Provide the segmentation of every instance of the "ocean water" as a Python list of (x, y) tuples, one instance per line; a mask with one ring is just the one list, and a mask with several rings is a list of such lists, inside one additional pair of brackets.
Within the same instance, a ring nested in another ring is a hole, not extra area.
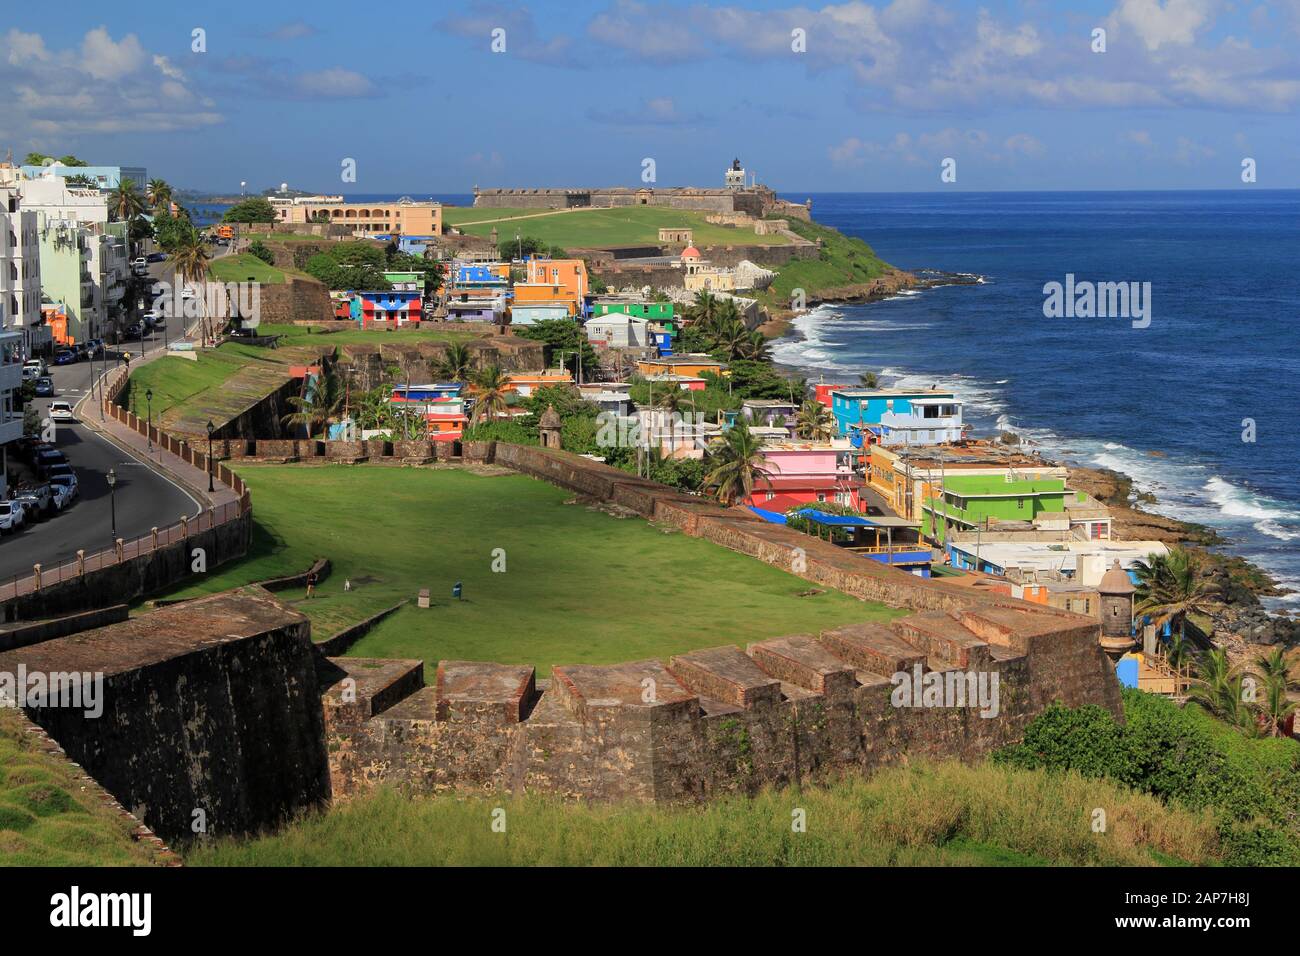
[[(856, 380), (857, 372), (873, 370), (889, 383), (953, 388), (967, 401), (967, 417), (984, 436), (1011, 429), (1062, 460), (1120, 470), (1158, 498), (1151, 510), (1214, 527), (1231, 543), (1225, 550), (1255, 562), (1297, 592), (1268, 603), (1300, 610), (1300, 329), (1300, 192), (1243, 190), (1226, 192), (812, 194), (814, 219), (868, 241), (883, 259), (905, 270), (929, 268), (982, 275), (982, 283), (906, 293), (874, 304), (821, 307), (796, 319), (794, 333), (774, 345), (776, 360), (803, 369), (813, 381)], [(1069, 272), (1079, 281), (1151, 283), (1150, 325), (1136, 329), (1129, 318), (1045, 318), (1045, 283), (1064, 282)]]

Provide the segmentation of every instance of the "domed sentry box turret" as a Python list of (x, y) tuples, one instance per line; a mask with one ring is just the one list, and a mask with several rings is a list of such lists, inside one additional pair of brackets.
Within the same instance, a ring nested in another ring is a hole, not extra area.
[(1116, 661), (1138, 644), (1133, 633), (1134, 599), (1136, 589), (1116, 559), (1098, 583), (1101, 612), (1101, 644), (1105, 653)]

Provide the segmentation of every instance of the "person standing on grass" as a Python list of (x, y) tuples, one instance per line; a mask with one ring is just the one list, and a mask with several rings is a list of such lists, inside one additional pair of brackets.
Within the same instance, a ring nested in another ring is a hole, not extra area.
[(308, 574), (306, 581), (306, 598), (310, 599), (314, 597), (317, 580), (317, 574), (313, 571)]

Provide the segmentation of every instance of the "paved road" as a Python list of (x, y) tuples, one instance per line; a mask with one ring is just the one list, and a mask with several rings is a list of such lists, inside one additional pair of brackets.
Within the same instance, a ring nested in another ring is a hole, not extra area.
[[(89, 552), (112, 546), (115, 509), (117, 535), (127, 540), (147, 534), (153, 526), (164, 527), (200, 511), (200, 503), (167, 478), (155, 472), (85, 425), (60, 423), (56, 427), (56, 446), (64, 452), (77, 475), (80, 493), (75, 505), (42, 521), (24, 526), (19, 532), (0, 538), (0, 583), (31, 573), (34, 562), (50, 568), (60, 561), (72, 561), (78, 548)], [(104, 371), (104, 360), (51, 367), (56, 397), (76, 404), (90, 393), (92, 379)], [(167, 319), (167, 341), (184, 338), (183, 317), (175, 316)], [(168, 263), (157, 263), (150, 266), (151, 279), (171, 282), (174, 278)], [(161, 326), (143, 341), (145, 351), (163, 347), (164, 335)], [(135, 363), (140, 355), (140, 341), (123, 341), (118, 348), (130, 348)], [(119, 478), (111, 497), (105, 477), (111, 467)], [(34, 402), (44, 420), (50, 399), (41, 397)], [(83, 415), (97, 415), (97, 398), (84, 406)]]

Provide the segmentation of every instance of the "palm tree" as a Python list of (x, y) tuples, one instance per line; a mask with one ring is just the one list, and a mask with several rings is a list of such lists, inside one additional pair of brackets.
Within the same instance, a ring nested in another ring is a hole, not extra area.
[(747, 340), (742, 346), (743, 357), (752, 361), (767, 362), (771, 360), (771, 351), (768, 339), (762, 332), (755, 330), (749, 333)]
[(173, 195), (171, 186), (159, 177), (150, 180), (146, 188), (145, 197), (150, 208), (156, 212), (162, 208), (168, 207)]
[(685, 311), (685, 318), (706, 329), (711, 328), (719, 305), (720, 301), (709, 292), (704, 289), (696, 293), (694, 301)]
[(871, 389), (875, 389), (879, 387), (879, 380), (876, 372), (865, 372), (859, 375), (859, 382), (864, 388)]
[(438, 363), (438, 374), (454, 382), (462, 382), (467, 381), (472, 373), (472, 359), (468, 348), (465, 344), (453, 342), (447, 345), (442, 357)]
[(281, 421), (286, 424), (305, 427), (307, 433), (305, 437), (310, 438), (318, 426), (327, 422), (338, 410), (344, 400), (337, 376), (331, 372), (325, 373), (308, 380), (312, 383), (306, 395), (289, 397), (288, 402), (295, 410), (282, 416)]
[(760, 440), (754, 436), (746, 423), (738, 422), (724, 432), (722, 441), (709, 451), (708, 458), (711, 467), (705, 476), (703, 484), (706, 490), (711, 490), (722, 504), (731, 505), (752, 495), (758, 480), (771, 488), (770, 473), (763, 463)]
[(507, 407), (506, 397), (508, 393), (509, 377), (498, 365), (493, 364), (484, 367), (473, 379), (472, 390), (475, 397), (475, 404), (472, 424), (478, 424), (485, 419), (490, 422), (499, 414), (505, 411)]
[(716, 334), (716, 343), (717, 349), (726, 353), (729, 360), (733, 360), (741, 356), (744, 349), (749, 345), (749, 333), (743, 323), (737, 320), (726, 326), (721, 327)]
[[(210, 270), (209, 263), (210, 259), (206, 247), (195, 236), (191, 236), (175, 249), (172, 255), (172, 262), (176, 273), (181, 279), (182, 283), (206, 283)], [(210, 339), (210, 333), (206, 305), (206, 296), (200, 295), (203, 322), (202, 335), (205, 344)]]
[(833, 430), (833, 421), (829, 412), (822, 403), (810, 400), (804, 402), (799, 411), (796, 420), (796, 433), (799, 437), (818, 442), (831, 440)]
[(1235, 725), (1242, 726), (1244, 714), (1242, 676), (1233, 671), (1224, 649), (1217, 648), (1205, 654), (1197, 669), (1197, 675), (1188, 691), (1189, 698), (1199, 703), (1212, 713), (1224, 720)]
[(120, 221), (131, 221), (143, 213), (145, 208), (145, 203), (136, 184), (130, 178), (122, 178), (119, 183), (110, 193), (108, 199), (108, 205), (109, 211), (113, 218)]
[(1290, 665), (1282, 648), (1274, 648), (1268, 656), (1256, 662), (1255, 675), (1262, 681), (1263, 697), (1257, 700), (1257, 706), (1269, 735), (1276, 737), (1283, 736), (1283, 725), (1297, 710), (1297, 704), (1289, 698), (1289, 692), (1300, 687), (1290, 676)]
[(1156, 628), (1168, 624), (1177, 628), (1180, 639), (1184, 639), (1186, 620), (1190, 614), (1207, 612), (1220, 600), (1220, 587), (1213, 581), (1202, 576), (1201, 564), (1192, 552), (1175, 547), (1165, 555), (1149, 555), (1146, 561), (1139, 561), (1134, 569), (1138, 580), (1135, 611), (1150, 616)]

